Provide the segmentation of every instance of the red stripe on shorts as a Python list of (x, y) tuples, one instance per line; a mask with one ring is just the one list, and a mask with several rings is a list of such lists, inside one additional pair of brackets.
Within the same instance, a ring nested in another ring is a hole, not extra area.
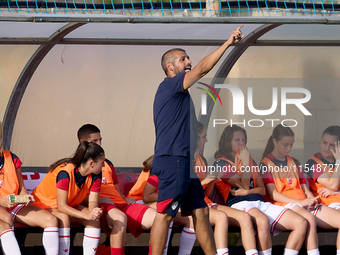
[(165, 212), (169, 206), (170, 204), (173, 200), (174, 199), (167, 199), (169, 200), (165, 200), (157, 203), (157, 212), (161, 213), (165, 213)]

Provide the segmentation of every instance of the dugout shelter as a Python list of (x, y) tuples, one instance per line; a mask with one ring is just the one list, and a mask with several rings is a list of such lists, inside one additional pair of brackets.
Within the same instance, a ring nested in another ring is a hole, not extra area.
[[(223, 121), (232, 122), (245, 127), (249, 135), (248, 145), (254, 159), (258, 162), (275, 123), (297, 124), (294, 128), (295, 142), (292, 154), (303, 163), (318, 150), (322, 131), (329, 125), (339, 125), (340, 65), (338, 59), (340, 52), (340, 21), (335, 3), (331, 7), (315, 2), (308, 2), (313, 8), (309, 9), (297, 1), (292, 9), (282, 6), (268, 3), (262, 7), (252, 7), (251, 2), (220, 2), (216, 17), (209, 17), (205, 4), (182, 2), (176, 3), (166, 9), (170, 2), (164, 2), (162, 9), (159, 2), (145, 5), (143, 10), (132, 3), (123, 3), (113, 9), (105, 4), (66, 4), (2, 1), (0, 5), (0, 119), (3, 123), (5, 149), (11, 149), (23, 162), (23, 171), (45, 171), (54, 160), (72, 155), (77, 145), (76, 132), (80, 126), (86, 123), (93, 123), (101, 129), (106, 157), (113, 161), (119, 172), (140, 170), (144, 159), (152, 155), (155, 138), (152, 115), (153, 100), (157, 87), (164, 77), (160, 64), (160, 56), (170, 48), (179, 47), (185, 49), (194, 65), (224, 42), (238, 25), (243, 24), (244, 39), (235, 46), (230, 47), (215, 67), (201, 82), (213, 87), (217, 84), (231, 84), (239, 88), (243, 95), (244, 114), (236, 114), (232, 92), (227, 89), (217, 89), (223, 103), (215, 103), (208, 95), (206, 114), (202, 114), (202, 90), (197, 89), (201, 84), (194, 85), (190, 90), (195, 104), (198, 119), (208, 127), (208, 142), (205, 149), (205, 155), (211, 165), (219, 137), (224, 127)], [(297, 100), (307, 99), (302, 105), (310, 114), (305, 112), (295, 104), (283, 104), (283, 99)], [(216, 119), (223, 120), (217, 125)], [(270, 114), (263, 112), (271, 109)], [(252, 97), (248, 88), (252, 88)]]

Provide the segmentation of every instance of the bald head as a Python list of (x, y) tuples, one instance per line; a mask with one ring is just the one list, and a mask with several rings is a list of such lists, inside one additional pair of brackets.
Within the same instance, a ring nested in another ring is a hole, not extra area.
[(175, 58), (176, 60), (176, 55), (174, 54), (176, 51), (180, 51), (185, 53), (185, 50), (184, 50), (180, 48), (174, 48), (169, 50), (164, 53), (161, 59), (161, 64), (164, 71), (167, 76), (168, 73), (167, 64), (172, 63), (170, 64), (174, 64)]

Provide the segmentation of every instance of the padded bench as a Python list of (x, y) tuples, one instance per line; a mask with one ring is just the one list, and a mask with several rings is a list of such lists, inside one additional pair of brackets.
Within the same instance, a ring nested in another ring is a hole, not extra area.
[[(18, 223), (14, 223), (15, 230), (15, 234), (23, 254), (25, 254), (25, 241), (27, 234), (32, 233), (42, 233), (44, 229), (36, 227), (30, 227), (26, 225)], [(120, 191), (125, 195), (127, 195), (129, 191), (135, 183), (139, 177), (139, 173), (117, 173)], [(47, 173), (29, 172), (24, 172), (22, 173), (25, 186), (28, 192), (31, 193), (36, 186), (44, 177)], [(74, 249), (73, 244), (73, 240), (77, 233), (83, 233), (84, 227), (79, 225), (71, 227), (71, 241), (70, 254), (73, 254), (72, 251)], [(337, 229), (326, 230), (324, 229), (318, 229), (318, 233), (337, 233)], [(229, 227), (229, 232), (239, 233), (240, 229), (237, 227)], [(180, 233), (182, 229), (181, 227), (174, 227), (172, 232), (172, 236), (175, 233)], [(214, 193), (215, 198), (218, 198), (218, 194)], [(144, 231), (147, 233), (150, 231)], [(108, 240), (106, 242), (108, 245)]]

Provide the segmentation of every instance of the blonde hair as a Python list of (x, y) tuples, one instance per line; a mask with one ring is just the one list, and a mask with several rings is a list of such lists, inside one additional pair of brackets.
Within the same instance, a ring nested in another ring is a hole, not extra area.
[(3, 153), (3, 129), (1, 121), (0, 124), (0, 153)]

